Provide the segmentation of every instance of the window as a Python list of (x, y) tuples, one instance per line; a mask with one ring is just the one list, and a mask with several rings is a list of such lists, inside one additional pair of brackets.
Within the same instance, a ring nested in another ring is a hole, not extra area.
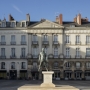
[(33, 49), (33, 55), (36, 56), (37, 54), (37, 48), (35, 46)]
[(88, 34), (86, 37), (86, 43), (90, 43), (90, 36)]
[(11, 42), (15, 42), (15, 35), (11, 35)]
[(24, 35), (21, 36), (21, 41), (24, 42), (26, 41), (26, 36)]
[(12, 22), (12, 27), (15, 27), (15, 22)]
[(37, 68), (37, 62), (33, 62), (33, 68)]
[(66, 57), (69, 57), (70, 55), (70, 48), (66, 48)]
[(76, 57), (79, 57), (80, 55), (80, 48), (76, 48)]
[(5, 69), (5, 62), (1, 62), (1, 69)]
[(80, 62), (76, 62), (76, 68), (80, 68)]
[(78, 35), (76, 35), (76, 43), (80, 43), (80, 36)]
[(25, 48), (21, 48), (21, 56), (24, 57), (25, 57)]
[(58, 62), (54, 62), (54, 68), (58, 68), (59, 65)]
[(44, 35), (44, 41), (47, 41), (48, 40), (48, 36), (46, 35)]
[(5, 48), (1, 48), (1, 56), (4, 57), (5, 55)]
[(15, 48), (11, 48), (11, 56), (13, 57), (17, 56), (15, 54)]
[(15, 62), (11, 62), (11, 69), (15, 69)]
[(58, 41), (58, 35), (54, 35), (54, 41)]
[(1, 38), (1, 42), (5, 42), (5, 35), (2, 35)]
[(45, 47), (44, 50), (47, 55), (47, 47)]
[(90, 68), (90, 62), (87, 62), (86, 65), (87, 68)]
[(25, 22), (22, 22), (22, 27), (25, 27)]
[(26, 63), (24, 62), (22, 62), (21, 68), (24, 69), (25, 69), (26, 65), (25, 67)]
[(58, 48), (54, 48), (54, 56), (57, 56), (58, 54)]
[(2, 27), (5, 27), (5, 22), (2, 22)]
[(37, 41), (37, 35), (33, 35), (33, 41)]
[(70, 36), (68, 35), (66, 35), (66, 43), (70, 43)]
[(90, 48), (86, 48), (86, 56), (89, 57), (90, 57)]
[(66, 62), (66, 67), (70, 67), (70, 62)]

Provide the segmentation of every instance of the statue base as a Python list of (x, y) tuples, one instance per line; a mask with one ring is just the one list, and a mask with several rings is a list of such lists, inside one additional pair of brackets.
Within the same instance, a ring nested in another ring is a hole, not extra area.
[(51, 71), (45, 71), (41, 72), (43, 73), (43, 83), (39, 86), (33, 85), (35, 86), (25, 85), (23, 86), (18, 88), (18, 90), (79, 90), (79, 89), (72, 86), (67, 85), (63, 85), (59, 86), (58, 87), (53, 84), (52, 81), (52, 74), (55, 72)]

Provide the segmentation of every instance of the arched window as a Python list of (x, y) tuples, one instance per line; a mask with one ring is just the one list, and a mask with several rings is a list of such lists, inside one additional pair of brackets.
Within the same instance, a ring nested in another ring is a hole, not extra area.
[(1, 62), (1, 69), (5, 69), (5, 62)]

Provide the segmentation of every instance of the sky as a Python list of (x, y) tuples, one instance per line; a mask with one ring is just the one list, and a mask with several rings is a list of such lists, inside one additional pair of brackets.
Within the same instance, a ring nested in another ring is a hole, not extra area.
[(87, 17), (90, 21), (90, 0), (0, 0), (0, 18), (1, 20), (5, 17), (8, 22), (8, 17), (10, 13), (14, 18), (16, 21), (25, 20), (26, 20), (26, 14), (29, 13), (30, 15), (30, 20), (33, 21), (39, 21), (43, 18), (51, 21), (55, 21), (56, 16), (60, 15), (58, 14), (63, 14), (63, 21), (73, 21), (73, 18), (79, 13), (81, 13), (82, 17)]

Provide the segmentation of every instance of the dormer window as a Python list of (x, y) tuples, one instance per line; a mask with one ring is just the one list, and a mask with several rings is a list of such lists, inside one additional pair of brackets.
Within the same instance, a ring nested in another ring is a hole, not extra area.
[(2, 22), (2, 27), (5, 27), (5, 22)]
[(12, 27), (15, 27), (15, 22), (12, 22)]
[(25, 22), (22, 22), (22, 27), (25, 27)]

